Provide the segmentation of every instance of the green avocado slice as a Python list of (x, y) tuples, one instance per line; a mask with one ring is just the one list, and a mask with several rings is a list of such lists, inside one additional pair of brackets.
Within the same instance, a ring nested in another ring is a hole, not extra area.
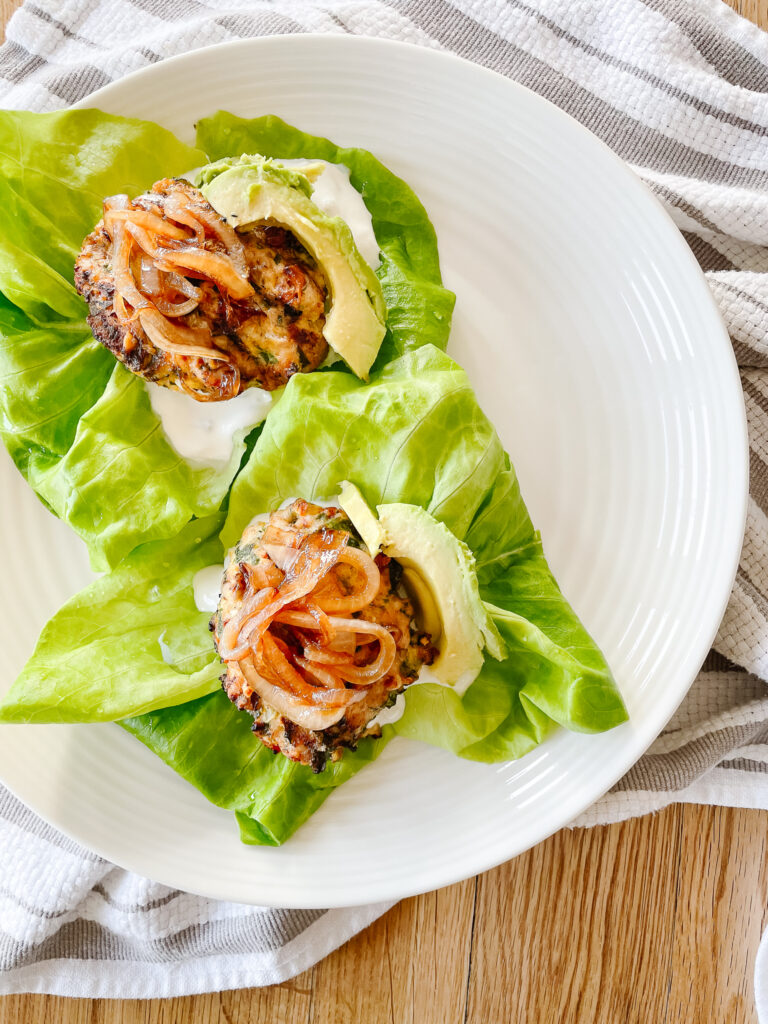
[(312, 186), (308, 176), (257, 155), (247, 155), (236, 158), (222, 160), (198, 170), (192, 178), (215, 210), (237, 229), (246, 230), (255, 223), (266, 222), (277, 224), (290, 230), (311, 254), (325, 274), (330, 294), (330, 302), (323, 333), (329, 345), (348, 365), (359, 378), (366, 379), (385, 335), (386, 308), (379, 280), (358, 251), (349, 228), (341, 219), (327, 215), (311, 200)]
[(484, 662), (483, 648), (499, 661), (506, 656), (505, 644), (480, 596), (472, 551), (444, 525), (419, 506), (402, 503), (377, 505), (378, 521), (355, 485), (343, 483), (340, 496), (340, 504), (366, 543), (374, 556), (379, 549), (404, 567), (404, 583), (420, 615), (420, 625), (430, 631), (439, 648), (439, 655), (430, 668), (438, 680), (463, 692), (477, 675)]

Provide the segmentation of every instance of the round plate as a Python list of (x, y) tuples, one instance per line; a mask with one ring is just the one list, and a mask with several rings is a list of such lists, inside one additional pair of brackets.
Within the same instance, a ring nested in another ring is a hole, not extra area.
[[(3, 727), (0, 731), (0, 779), (48, 821), (112, 861), (170, 885), (230, 900), (298, 907), (337, 906), (402, 897), (462, 879), (520, 853), (574, 818), (619, 779), (658, 734), (686, 692), (716, 632), (737, 566), (746, 507), (747, 447), (743, 400), (730, 344), (702, 275), (677, 229), (629, 169), (588, 132), (545, 100), (495, 74), (440, 52), (381, 41), (346, 37), (278, 37), (216, 46), (157, 64), (102, 90), (83, 104), (160, 122), (191, 143), (196, 119), (223, 108), (248, 117), (272, 112), (307, 131), (371, 150), (417, 190), (437, 229), (445, 281), (458, 295), (450, 352), (465, 368), (519, 471), (523, 492), (560, 585), (607, 654), (627, 702), (631, 723), (599, 737), (559, 732), (523, 760), (486, 767), (412, 741), (395, 740), (376, 763), (345, 784), (284, 847), (273, 849), (241, 846), (233, 816), (213, 806), (118, 726)], [(81, 542), (43, 510), (5, 458), (2, 464), (2, 686), (20, 669), (47, 617), (89, 578)]]

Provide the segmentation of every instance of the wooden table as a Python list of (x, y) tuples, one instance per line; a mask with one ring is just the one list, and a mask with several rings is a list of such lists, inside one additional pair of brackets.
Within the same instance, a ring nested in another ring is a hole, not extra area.
[[(677, 805), (651, 816), (613, 826), (561, 832), (510, 863), (460, 884), (403, 902), (317, 966), (282, 986), (161, 1001), (73, 1000), (36, 996), (0, 998), (0, 1024), (177, 1024), (382, 1024), (664, 1024), (755, 1024), (752, 972), (756, 950), (768, 915), (767, 816), (764, 812)], [(768, 0), (728, 0), (731, 7), (768, 29)], [(0, 0), (1, 27), (21, 0)]]

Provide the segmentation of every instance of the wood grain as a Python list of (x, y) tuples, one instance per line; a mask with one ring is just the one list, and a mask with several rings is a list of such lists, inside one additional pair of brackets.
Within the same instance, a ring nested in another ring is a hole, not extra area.
[[(768, 906), (767, 814), (763, 812), (677, 805), (654, 816), (590, 830), (563, 831), (511, 862), (472, 880), (403, 902), (321, 963), (285, 985), (170, 1000), (69, 1000), (38, 995), (0, 998), (0, 1024), (319, 1024), (633, 1024), (755, 1024), (751, 973)], [(768, 29), (768, 0), (727, 0), (739, 13)], [(0, 31), (20, 1), (0, 0)]]
[(768, 29), (768, 0), (725, 0), (726, 3), (744, 17), (753, 22), (762, 28)]
[(0, 0), (0, 42), (4, 41), (5, 35), (5, 26), (12, 14), (21, 4), (21, 0)]

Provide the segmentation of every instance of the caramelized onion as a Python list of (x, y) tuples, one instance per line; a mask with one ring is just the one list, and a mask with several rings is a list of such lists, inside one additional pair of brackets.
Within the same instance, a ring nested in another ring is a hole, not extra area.
[(357, 633), (369, 633), (374, 638), (379, 641), (380, 647), (379, 653), (374, 661), (367, 665), (362, 666), (354, 665), (344, 667), (340, 674), (345, 681), (355, 684), (360, 683), (370, 683), (380, 678), (389, 672), (396, 656), (396, 643), (390, 632), (380, 624), (361, 619), (343, 619), (331, 617), (331, 621), (336, 628), (353, 630)]
[(199, 304), (197, 300), (189, 299), (180, 303), (172, 303), (164, 298), (158, 297), (153, 300), (157, 309), (166, 316), (179, 317), (186, 315), (194, 311)]
[(213, 211), (209, 212), (203, 208), (197, 207), (192, 211), (192, 216), (203, 225), (222, 242), (236, 269), (243, 277), (247, 278), (248, 271), (244, 245), (232, 226), (222, 217)]
[(259, 634), (265, 631), (271, 621), (286, 606), (306, 597), (336, 562), (341, 551), (346, 543), (347, 537), (340, 532), (324, 532), (309, 535), (302, 544), (299, 554), (278, 591), (276, 596), (257, 616), (256, 627), (258, 632), (253, 639), (257, 642)]
[[(252, 574), (247, 574), (246, 594), (239, 612), (224, 626), (218, 646), (222, 660), (238, 663), (249, 684), (270, 705), (296, 723), (312, 729), (322, 729), (339, 721), (349, 703), (362, 699), (370, 687), (390, 673), (398, 652), (394, 636), (382, 623), (350, 617), (350, 613), (364, 611), (378, 595), (381, 580), (378, 568), (369, 554), (348, 545), (348, 533), (327, 529), (303, 536), (270, 521), (261, 538), (273, 562), (278, 562), (285, 575), (277, 587), (251, 592)], [(339, 596), (340, 585), (333, 569), (342, 563), (352, 566), (360, 577), (352, 592)], [(373, 644), (371, 659), (367, 664), (357, 664), (355, 656), (363, 648)], [(334, 611), (345, 611), (346, 617), (328, 613)]]
[(140, 287), (144, 292), (154, 296), (159, 295), (162, 290), (162, 284), (161, 273), (153, 262), (148, 257), (141, 257), (139, 265), (140, 275)]
[(167, 277), (168, 285), (178, 292), (196, 300), (198, 302), (202, 301), (203, 293), (202, 289), (195, 285), (185, 277), (174, 272), (168, 272)]
[[(211, 281), (235, 300), (254, 296), (249, 280), (244, 248), (231, 226), (206, 210), (186, 210), (179, 196), (170, 194), (162, 211), (133, 206), (126, 195), (109, 197), (104, 204), (104, 227), (112, 239), (113, 273), (115, 284), (113, 308), (122, 325), (138, 320), (147, 336), (156, 347), (174, 355), (218, 360), (232, 366), (232, 358), (213, 344), (209, 328), (189, 328), (170, 319), (184, 317), (195, 310), (202, 298), (203, 291), (187, 280), (181, 270)], [(206, 227), (224, 246), (226, 254), (212, 252), (204, 248)], [(239, 373), (233, 367), (226, 382), (233, 394), (239, 390)], [(186, 297), (178, 302), (178, 294)]]
[(364, 576), (364, 584), (362, 588), (342, 597), (326, 596), (319, 594), (316, 599), (317, 604), (324, 612), (343, 612), (348, 614), (363, 609), (375, 598), (380, 586), (380, 572), (373, 559), (366, 553), (359, 549), (347, 546), (339, 557), (338, 562), (351, 565)]
[(189, 228), (194, 232), (198, 244), (202, 245), (205, 239), (205, 233), (203, 224), (197, 219), (185, 204), (178, 193), (169, 193), (165, 198), (164, 207), (167, 214), (179, 223)]
[(129, 313), (121, 293), (116, 291), (113, 300), (113, 308), (120, 322), (126, 324), (136, 319), (136, 313)]
[(264, 543), (264, 549), (271, 559), (278, 567), (284, 571), (288, 571), (292, 566), (298, 556), (298, 548), (279, 544), (270, 544)]
[(169, 238), (190, 242), (190, 237), (187, 231), (174, 224), (169, 220), (149, 211), (139, 208), (133, 207), (122, 209), (110, 209), (105, 212), (104, 221), (107, 231), (117, 221), (125, 221), (144, 229)]
[(201, 293), (199, 289), (195, 289), (198, 295), (187, 298), (184, 302), (170, 302), (167, 296), (179, 290), (170, 281), (171, 276), (180, 281), (185, 280), (176, 274), (163, 274), (152, 260), (143, 255), (139, 264), (140, 288), (145, 295), (151, 296), (153, 305), (164, 315), (175, 317), (183, 316), (191, 312), (198, 306)]
[(342, 653), (354, 654), (357, 645), (355, 635), (352, 631), (338, 630), (332, 641), (327, 645), (329, 650)]
[[(336, 561), (346, 542), (346, 535), (336, 532), (324, 532), (310, 535), (306, 538), (282, 584), (277, 591), (271, 590), (269, 600), (261, 604), (251, 613), (240, 615), (234, 624), (230, 623), (222, 636), (224, 651), (219, 651), (223, 660), (238, 660), (249, 647), (257, 651), (259, 641), (271, 621), (275, 619), (284, 607), (307, 596)], [(238, 643), (242, 629), (253, 618), (253, 624), (244, 642)], [(311, 628), (318, 628), (315, 619), (308, 613), (304, 613), (312, 624)]]
[(278, 566), (269, 560), (263, 559), (257, 565), (253, 566), (243, 562), (243, 566), (247, 571), (247, 576), (249, 584), (253, 584), (259, 589), (267, 587), (277, 587), (283, 582), (285, 575)]
[[(326, 703), (331, 699), (331, 695), (325, 691), (318, 690), (307, 683), (287, 658), (284, 645), (278, 641), (267, 631), (263, 636), (260, 648), (256, 651), (255, 662), (258, 669), (266, 665), (271, 675), (280, 679), (290, 692), (303, 699), (305, 703)], [(337, 690), (344, 687), (336, 686)]]
[[(115, 295), (121, 297), (125, 303), (131, 306), (134, 312), (150, 306), (149, 300), (139, 291), (130, 269), (131, 247), (131, 239), (122, 222), (116, 222), (113, 228), (113, 274), (115, 282)], [(116, 308), (115, 312), (120, 316), (120, 311)], [(122, 310), (126, 311), (123, 303)]]
[(312, 643), (304, 647), (304, 657), (309, 661), (327, 665), (350, 665), (354, 664), (353, 656), (355, 652), (343, 652), (331, 650), (327, 648), (318, 647)]
[(274, 622), (282, 623), (296, 627), (312, 630), (318, 630), (318, 624), (316, 620), (309, 612), (296, 610), (282, 610), (275, 614), (273, 618)]
[(322, 637), (322, 642), (327, 644), (332, 641), (335, 634), (335, 630), (329, 617), (317, 604), (312, 601), (307, 600), (305, 603), (306, 609), (315, 621)]
[[(309, 684), (291, 663), (287, 655), (290, 653), (286, 645), (266, 632), (261, 647), (254, 656), (254, 662), (258, 670), (266, 669), (268, 674), (281, 680), (295, 696), (307, 704), (327, 707), (334, 706), (347, 706), (355, 693), (345, 688), (342, 681), (327, 671), (320, 670), (320, 674), (311, 672), (324, 686), (320, 687)], [(307, 663), (299, 656), (293, 656), (296, 663), (305, 667)]]
[(210, 333), (206, 330), (185, 327), (171, 322), (153, 306), (149, 305), (138, 310), (138, 318), (144, 331), (156, 347), (178, 355), (221, 360), (227, 363), (232, 361), (228, 355), (210, 344)]
[(356, 691), (344, 688), (342, 680), (329, 669), (312, 662), (307, 659), (300, 656), (296, 656), (296, 663), (302, 667), (307, 674), (311, 676), (326, 688), (323, 692), (334, 692), (339, 689), (345, 695), (354, 693)]
[[(323, 730), (337, 723), (344, 716), (345, 706), (325, 708), (304, 703), (277, 685), (266, 680), (256, 669), (251, 657), (240, 661), (239, 665), (250, 687), (266, 702), (278, 712), (297, 724), (309, 730)], [(354, 697), (357, 691), (347, 691)]]
[(143, 230), (127, 222), (127, 228), (145, 252), (158, 262), (158, 266), (164, 269), (179, 268), (188, 271), (195, 277), (201, 277), (210, 280), (235, 299), (243, 300), (253, 296), (253, 289), (247, 278), (236, 269), (229, 257), (200, 248), (188, 246), (178, 249), (157, 249)]
[(218, 647), (220, 656), (224, 661), (239, 660), (245, 656), (250, 650), (250, 645), (247, 636), (244, 642), (238, 645), (238, 640), (245, 625), (250, 621), (265, 607), (275, 594), (274, 588), (265, 588), (247, 596), (240, 608), (237, 615), (232, 617), (223, 628)]

